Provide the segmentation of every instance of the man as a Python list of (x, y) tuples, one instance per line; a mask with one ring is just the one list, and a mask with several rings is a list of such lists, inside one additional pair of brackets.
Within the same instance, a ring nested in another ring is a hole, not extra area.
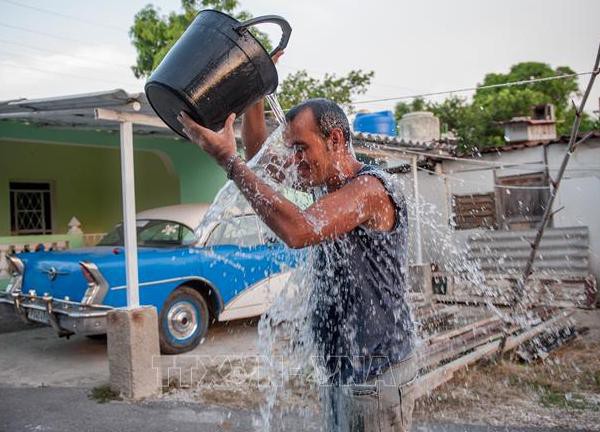
[[(293, 166), (297, 169), (300, 188), (320, 188), (326, 193), (303, 211), (260, 179), (237, 154), (233, 126), (236, 114), (230, 114), (221, 132), (214, 132), (197, 124), (184, 112), (178, 117), (187, 135), (219, 163), (245, 196), (259, 217), (291, 248), (314, 247), (312, 268), (313, 278), (311, 325), (316, 345), (322, 357), (322, 365), (330, 376), (322, 397), (330, 430), (372, 431), (407, 431), (410, 427), (413, 402), (406, 388), (416, 374), (413, 352), (413, 324), (406, 300), (406, 263), (407, 217), (405, 200), (386, 173), (357, 161), (351, 147), (351, 133), (347, 117), (338, 105), (326, 99), (311, 99), (287, 112), (287, 124), (284, 134), (286, 144), (292, 151)], [(257, 152), (266, 137), (263, 108), (261, 102), (247, 111), (242, 133), (248, 157)]]

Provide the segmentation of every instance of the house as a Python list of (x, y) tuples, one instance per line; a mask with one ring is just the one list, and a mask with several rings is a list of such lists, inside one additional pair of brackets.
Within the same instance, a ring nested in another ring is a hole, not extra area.
[[(120, 90), (47, 99), (0, 102), (0, 254), (10, 252), (6, 245), (34, 246), (39, 243), (74, 242), (75, 238), (64, 235), (68, 230), (77, 231), (79, 222), (87, 235), (104, 232), (122, 218), (121, 204), (119, 137), (117, 124), (96, 119), (98, 109), (115, 110), (146, 118), (146, 126), (134, 126), (136, 208), (140, 210), (177, 203), (210, 202), (225, 180), (222, 170), (196, 146), (176, 136), (155, 117), (143, 94), (130, 94)], [(352, 140), (359, 158), (380, 163), (391, 172), (397, 173), (409, 202), (410, 220), (410, 261), (415, 265), (431, 264), (454, 275), (468, 271), (475, 263), (489, 280), (515, 280), (529, 253), (529, 239), (540, 219), (555, 175), (566, 151), (568, 137), (556, 137), (552, 107), (541, 107), (529, 118), (518, 118), (506, 123), (508, 141), (505, 146), (487, 150), (477, 157), (458, 154), (456, 143), (428, 127), (425, 141), (417, 123), (425, 119), (430, 126), (435, 123), (424, 113), (407, 117), (400, 123), (407, 128), (399, 137), (381, 136), (356, 132)], [(600, 275), (600, 224), (596, 223), (600, 204), (594, 199), (600, 189), (600, 130), (580, 144), (572, 157), (561, 185), (536, 268), (543, 284), (549, 277), (564, 284), (568, 280), (592, 292)], [(411, 130), (420, 133), (418, 139), (411, 139)], [(98, 236), (91, 235), (90, 244)]]
[[(119, 138), (118, 124), (98, 121), (94, 117), (94, 109), (99, 107), (126, 109), (139, 113), (149, 113), (150, 109), (143, 94), (129, 94), (121, 90), (100, 93), (34, 100), (29, 99), (0, 102), (0, 237), (31, 235), (40, 236), (66, 234), (71, 217), (76, 217), (85, 233), (104, 233), (122, 219)], [(134, 127), (136, 209), (141, 210), (166, 205), (182, 203), (210, 202), (225, 180), (222, 170), (203, 152), (191, 143), (176, 136), (164, 128)]]
[(24, 99), (0, 102), (0, 290), (6, 282), (6, 261), (3, 255), (39, 248), (63, 249), (95, 244), (103, 234), (123, 219), (119, 122), (96, 119), (99, 109), (115, 113), (126, 113), (139, 117), (152, 116), (157, 126), (133, 125), (135, 191), (136, 211), (179, 203), (209, 203), (225, 181), (225, 176), (217, 164), (195, 145), (176, 136), (158, 123), (143, 93), (128, 93), (120, 89), (102, 92), (41, 99)]
[[(483, 271), (488, 281), (501, 279), (506, 294), (506, 279), (513, 285), (522, 270), (529, 254), (531, 240), (540, 221), (555, 178), (566, 151), (569, 137), (557, 137), (552, 107), (541, 106), (536, 109), (531, 117), (514, 119), (505, 123), (507, 142), (503, 147), (484, 150), (479, 156), (462, 155), (452, 142), (433, 139), (426, 142), (413, 141), (403, 133), (400, 138), (380, 137), (360, 133), (355, 136), (356, 153), (365, 151), (377, 157), (384, 166), (402, 176), (410, 206), (411, 238), (411, 262), (433, 263), (435, 267), (444, 268), (453, 273), (470, 272), (469, 278), (476, 277), (472, 265)], [(600, 202), (597, 198), (600, 190), (600, 130), (578, 145), (567, 166), (534, 268), (534, 279), (539, 276), (540, 290), (553, 290), (543, 281), (551, 280), (577, 287), (578, 303), (593, 303), (596, 293), (596, 281), (600, 279)], [(419, 201), (415, 200), (415, 184), (418, 191)], [(415, 207), (421, 208), (418, 216)], [(415, 159), (412, 167), (408, 162)], [(500, 295), (496, 288), (494, 295)]]

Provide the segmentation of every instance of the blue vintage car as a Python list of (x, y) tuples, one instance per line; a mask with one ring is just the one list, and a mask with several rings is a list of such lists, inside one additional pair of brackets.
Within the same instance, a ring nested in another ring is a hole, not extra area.
[[(198, 232), (194, 231), (207, 209), (207, 205), (179, 205), (144, 211), (137, 215), (140, 304), (156, 306), (159, 316), (159, 329), (161, 352), (171, 354), (186, 352), (198, 345), (206, 333), (211, 322), (251, 317), (264, 313), (285, 284), (299, 256), (277, 240), (254, 214), (244, 214), (206, 225)], [(72, 250), (23, 253), (8, 257), (11, 277), (6, 293), (0, 294), (0, 302), (13, 306), (22, 319), (52, 326), (61, 337), (74, 334), (97, 335), (106, 333), (106, 315), (109, 310), (126, 306), (125, 262), (122, 227), (119, 223), (96, 247)]]

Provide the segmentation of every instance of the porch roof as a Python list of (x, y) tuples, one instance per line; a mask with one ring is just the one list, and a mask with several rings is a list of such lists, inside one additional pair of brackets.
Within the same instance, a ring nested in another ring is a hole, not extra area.
[[(107, 121), (96, 118), (95, 109), (102, 108), (125, 113), (138, 114), (156, 117), (146, 98), (144, 93), (128, 93), (121, 89), (107, 91), (37, 99), (21, 99), (0, 101), (0, 119), (9, 119), (28, 122), (43, 126), (72, 127), (95, 130), (102, 129), (118, 131), (120, 125), (113, 121)], [(164, 127), (134, 124), (135, 133), (156, 134), (166, 136), (175, 137), (176, 135), (168, 129)]]

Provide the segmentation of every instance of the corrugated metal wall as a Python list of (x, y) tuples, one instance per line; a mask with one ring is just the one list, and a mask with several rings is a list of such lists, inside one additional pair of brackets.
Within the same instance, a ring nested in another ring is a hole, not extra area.
[[(567, 228), (546, 228), (534, 266), (534, 274), (552, 276), (585, 277), (590, 273), (589, 264), (589, 233), (587, 227), (571, 227)], [(530, 245), (536, 234), (536, 230), (525, 230), (521, 231), (490, 231), (469, 237), (469, 258), (479, 262), (482, 270), (487, 274), (517, 274), (521, 272), (525, 265), (531, 249)]]

